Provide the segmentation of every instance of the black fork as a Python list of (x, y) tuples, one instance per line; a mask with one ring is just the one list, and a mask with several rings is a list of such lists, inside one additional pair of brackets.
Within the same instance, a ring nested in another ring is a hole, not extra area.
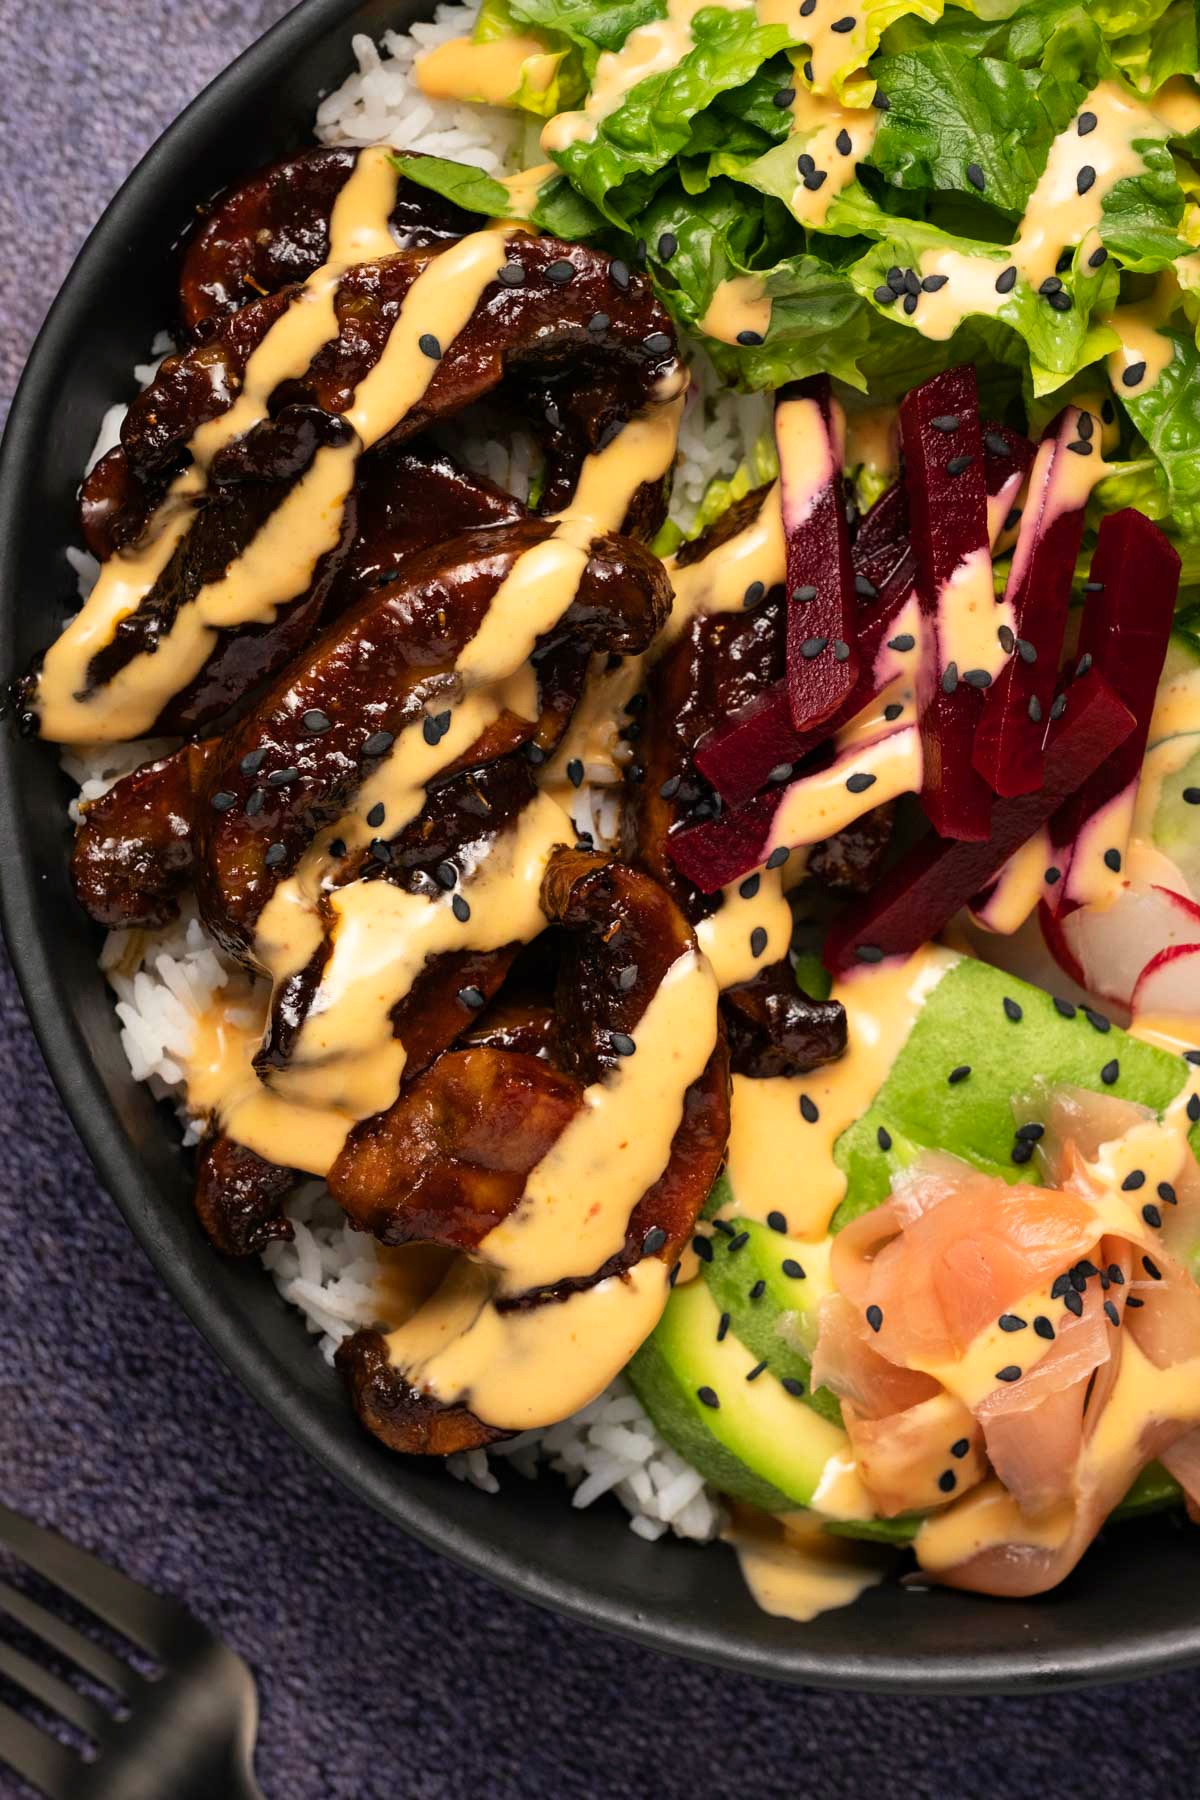
[(0, 1546), (153, 1658), (162, 1672), (150, 1678), (19, 1590), (0, 1580), (0, 1612), (118, 1697), (115, 1712), (14, 1647), (0, 1641), (0, 1675), (91, 1742), (90, 1759), (0, 1701), (0, 1760), (52, 1800), (243, 1800), (264, 1800), (251, 1767), (259, 1712), (253, 1680), (243, 1660), (201, 1626), (180, 1604), (156, 1595), (65, 1540), (0, 1504)]

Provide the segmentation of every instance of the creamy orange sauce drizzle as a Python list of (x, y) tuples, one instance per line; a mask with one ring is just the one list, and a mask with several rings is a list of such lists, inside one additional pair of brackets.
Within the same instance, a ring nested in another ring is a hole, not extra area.
[(894, 1560), (894, 1552), (828, 1535), (816, 1520), (805, 1514), (769, 1515), (739, 1506), (724, 1536), (737, 1555), (742, 1575), (758, 1606), (770, 1614), (805, 1624), (824, 1613), (853, 1603), (864, 1591), (882, 1582)]
[(1119, 347), (1108, 356), (1106, 366), (1115, 391), (1122, 395), (1139, 395), (1154, 386), (1173, 360), (1176, 344), (1162, 331), (1180, 301), (1180, 288), (1174, 272), (1167, 270), (1158, 275), (1152, 295), (1142, 301), (1118, 307), (1103, 320), (1120, 338)]
[(757, 516), (748, 526), (698, 561), (682, 566), (672, 557), (666, 565), (676, 597), (668, 624), (656, 643), (655, 652), (659, 652), (681, 635), (696, 615), (743, 609), (748, 588), (760, 581), (768, 590), (786, 580), (786, 543), (782, 516), (779, 483), (775, 483), (765, 496)]
[(1005, 936), (1015, 933), (1036, 908), (1045, 890), (1045, 872), (1053, 860), (1047, 828), (1042, 827), (1016, 851), (1003, 868), (993, 890), (982, 907), (973, 910), (974, 919), (988, 931)]
[[(923, 764), (920, 737), (916, 724), (904, 724), (835, 758), (827, 769), (794, 782), (775, 815), (766, 849), (816, 844), (844, 829), (865, 811), (903, 794), (920, 790)], [(854, 792), (846, 784), (854, 775), (872, 776), (872, 785), (866, 790)]]
[[(748, 877), (725, 888), (721, 907), (695, 927), (699, 946), (711, 965), (721, 990), (749, 980), (759, 971), (786, 956), (792, 933), (792, 915), (784, 894), (783, 870), (755, 870), (759, 880), (758, 890), (747, 897), (740, 892)], [(752, 940), (756, 931), (765, 932), (765, 940), (756, 951)]]
[[(908, 1038), (926, 998), (958, 957), (935, 946), (928, 946), (911, 958), (853, 970), (834, 986), (832, 997), (845, 1003), (849, 1044), (843, 1059), (798, 1077), (753, 1078), (734, 1076), (732, 1120), (727, 1167), (733, 1198), (726, 1215), (764, 1222), (771, 1211), (783, 1212), (789, 1236), (805, 1240), (821, 1240), (846, 1192), (846, 1178), (834, 1160), (834, 1148), (843, 1131), (866, 1112)], [(816, 1106), (818, 1118), (810, 1122), (799, 1110), (802, 1095)]]
[(544, 92), (553, 80), (559, 57), (547, 53), (539, 38), (516, 34), (480, 43), (464, 37), (449, 40), (418, 56), (413, 70), (418, 88), (429, 97), (504, 105), (518, 92), (523, 81), (532, 92)]
[(699, 329), (705, 334), (722, 342), (733, 345), (743, 341), (743, 334), (752, 334), (755, 340), (764, 339), (769, 331), (772, 313), (772, 301), (763, 279), (755, 275), (739, 275), (726, 278), (717, 283), (707, 308), (699, 323)]

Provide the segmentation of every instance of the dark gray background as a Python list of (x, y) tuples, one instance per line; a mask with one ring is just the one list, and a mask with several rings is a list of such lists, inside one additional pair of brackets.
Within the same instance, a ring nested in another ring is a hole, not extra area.
[[(94, 1176), (45, 1072), (6, 964), (0, 966), (0, 1494), (110, 1556), (138, 1578), (178, 1595), (251, 1661), (264, 1709), (258, 1767), (270, 1800), (437, 1800), (548, 1795), (558, 1800), (726, 1795), (851, 1800), (1021, 1800), (1034, 1793), (1105, 1796), (1196, 1794), (1200, 1675), (1186, 1674), (1098, 1694), (1015, 1701), (922, 1702), (808, 1694), (673, 1662), (537, 1612), (406, 1541), (333, 1485), (237, 1387), (167, 1298)], [(86, 231), (136, 158), (199, 88), (287, 7), (277, 0), (0, 0), (0, 406), (6, 405), (37, 326)]]

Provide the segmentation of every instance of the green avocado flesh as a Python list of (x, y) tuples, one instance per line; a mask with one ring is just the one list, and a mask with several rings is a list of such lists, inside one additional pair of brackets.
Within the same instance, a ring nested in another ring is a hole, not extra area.
[[(811, 1393), (809, 1362), (821, 1298), (830, 1291), (827, 1244), (802, 1243), (752, 1221), (730, 1220), (734, 1235), (715, 1229), (700, 1277), (673, 1291), (661, 1322), (626, 1371), (647, 1410), (669, 1442), (723, 1492), (773, 1511), (811, 1504), (828, 1458), (846, 1445), (836, 1402), (826, 1389)], [(835, 1145), (835, 1160), (846, 1176), (846, 1194), (833, 1219), (833, 1232), (888, 1198), (894, 1173), (927, 1148), (948, 1151), (982, 1171), (1012, 1182), (1036, 1180), (1036, 1165), (1014, 1163), (1014, 1100), (1037, 1079), (1126, 1098), (1162, 1112), (1187, 1078), (1180, 1058), (1114, 1028), (1097, 1028), (1081, 1010), (1066, 1018), (1048, 994), (973, 958), (954, 960), (930, 993), (885, 1082)], [(1154, 1510), (1179, 1500), (1178, 1486), (1154, 1464), (1136, 1482), (1118, 1515)], [(919, 1515), (897, 1519), (830, 1522), (839, 1534), (904, 1543), (915, 1537)], [(731, 1189), (722, 1175), (705, 1210), (712, 1219), (731, 1201)], [(699, 1388), (711, 1389), (720, 1402), (715, 1410), (697, 1397)], [(745, 1373), (765, 1360), (767, 1370), (747, 1384)], [(803, 1383), (803, 1396), (789, 1394), (780, 1383)], [(966, 1066), (971, 1073), (951, 1084), (948, 1073)], [(716, 1336), (722, 1314), (729, 1314), (723, 1341)], [(804, 1276), (784, 1272), (784, 1262), (800, 1265)], [(776, 1401), (767, 1427), (764, 1396)]]

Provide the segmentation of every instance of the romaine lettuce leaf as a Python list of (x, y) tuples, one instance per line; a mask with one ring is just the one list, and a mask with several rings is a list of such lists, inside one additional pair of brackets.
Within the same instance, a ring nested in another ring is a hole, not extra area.
[[(910, 53), (877, 57), (871, 68), (888, 100), (868, 161), (894, 186), (910, 190), (956, 191), (983, 200), (1014, 218), (1020, 217), (1044, 167), (1052, 138), (1065, 128), (1084, 97), (1082, 87), (1042, 78), (1007, 61), (969, 55), (960, 49), (936, 43)], [(967, 176), (969, 166), (982, 175), (983, 190)]]
[[(393, 160), (402, 174), (416, 183), (438, 193), (466, 209), (491, 218), (524, 218), (505, 185), (475, 166), (430, 156), (407, 157), (399, 153)], [(563, 176), (554, 175), (547, 178), (538, 191), (531, 219), (542, 229), (571, 242), (595, 238), (605, 222)]]
[(1174, 343), (1173, 359), (1157, 380), (1141, 394), (1121, 395), (1123, 405), (1156, 461), (1160, 481), (1166, 493), (1172, 524), (1186, 536), (1200, 536), (1200, 355), (1192, 338), (1184, 332), (1172, 331), (1165, 333)]

